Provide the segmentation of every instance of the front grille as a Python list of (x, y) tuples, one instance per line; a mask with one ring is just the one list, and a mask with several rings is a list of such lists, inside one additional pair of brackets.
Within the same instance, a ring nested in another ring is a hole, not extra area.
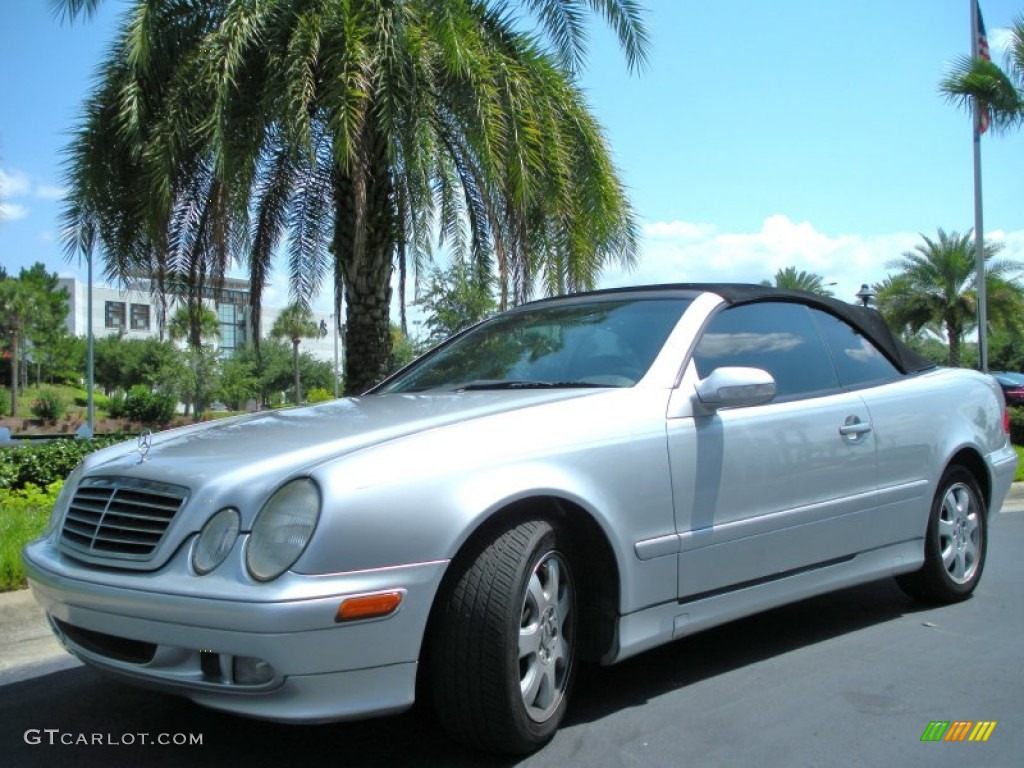
[(77, 553), (96, 557), (135, 560), (147, 560), (153, 556), (174, 517), (183, 505), (187, 495), (187, 489), (179, 486), (129, 478), (86, 478), (75, 490), (62, 528), (61, 541), (63, 548), (71, 554)]

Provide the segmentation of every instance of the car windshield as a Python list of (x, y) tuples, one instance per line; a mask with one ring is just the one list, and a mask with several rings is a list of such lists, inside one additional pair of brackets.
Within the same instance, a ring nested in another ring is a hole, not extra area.
[(497, 317), (439, 347), (375, 391), (380, 393), (413, 392), (436, 389), (463, 390), (591, 387), (628, 387), (636, 383), (647, 371), (691, 300), (687, 298), (656, 298), (604, 299), (519, 309)]

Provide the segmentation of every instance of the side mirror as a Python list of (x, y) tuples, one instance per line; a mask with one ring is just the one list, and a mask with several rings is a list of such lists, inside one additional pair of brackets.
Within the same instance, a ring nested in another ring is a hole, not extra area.
[(699, 381), (696, 386), (696, 395), (700, 405), (709, 413), (721, 408), (754, 406), (769, 402), (776, 396), (776, 384), (774, 378), (765, 370), (747, 367), (722, 367), (714, 369), (706, 378)]

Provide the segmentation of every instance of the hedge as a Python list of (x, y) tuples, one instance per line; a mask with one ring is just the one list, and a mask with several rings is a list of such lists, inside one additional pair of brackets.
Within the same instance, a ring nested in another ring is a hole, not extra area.
[(19, 490), (29, 485), (44, 488), (55, 482), (63, 480), (87, 454), (124, 440), (124, 436), (107, 436), (91, 439), (57, 439), (40, 443), (11, 445), (0, 450), (0, 489)]

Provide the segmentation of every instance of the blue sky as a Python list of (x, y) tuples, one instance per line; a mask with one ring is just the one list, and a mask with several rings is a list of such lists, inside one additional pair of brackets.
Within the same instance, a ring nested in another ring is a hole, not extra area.
[[(953, 59), (969, 52), (969, 0), (864, 0), (841, 2), (814, 0), (646, 0), (652, 46), (647, 69), (631, 76), (609, 33), (595, 26), (583, 85), (602, 124), (644, 230), (642, 261), (631, 275), (611, 268), (602, 280), (606, 286), (671, 281), (760, 280), (789, 265), (822, 274), (840, 297), (850, 299), (861, 283), (878, 281), (887, 274), (886, 264), (938, 229), (965, 231), (973, 227), (972, 157), (970, 119), (938, 95), (937, 84)], [(0, 263), (11, 272), (39, 260), (62, 274), (84, 275), (78, 264), (64, 260), (57, 230), (61, 190), (61, 153), (91, 83), (91, 76), (128, 2), (108, 0), (97, 17), (70, 26), (51, 17), (47, 0), (1, 0), (0, 9), (0, 189), (5, 215), (0, 222)], [(1004, 256), (1024, 260), (1024, 131), (982, 139), (985, 234), (1005, 244)], [(1001, 64), (1007, 27), (1024, 9), (1022, 2), (981, 0), (994, 59)], [(287, 299), (282, 280), (276, 280), (268, 299), (277, 304)]]

